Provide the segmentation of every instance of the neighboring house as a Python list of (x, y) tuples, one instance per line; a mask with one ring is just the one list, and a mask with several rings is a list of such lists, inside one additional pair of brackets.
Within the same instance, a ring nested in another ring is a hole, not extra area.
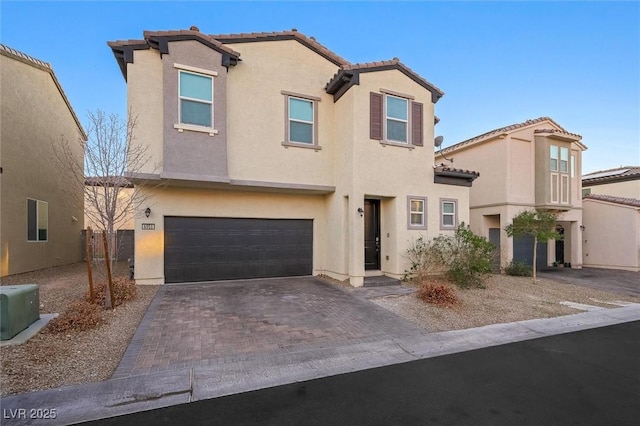
[[(104, 227), (103, 222), (100, 216), (100, 212), (96, 209), (95, 202), (104, 202), (105, 194), (102, 188), (105, 184), (113, 186), (108, 177), (100, 177), (98, 178), (86, 178), (85, 183), (84, 214), (84, 219), (85, 227), (90, 227), (94, 230), (102, 230)], [(116, 213), (115, 230), (134, 230), (134, 216), (133, 205), (134, 185), (127, 181), (123, 182), (121, 178), (115, 180), (121, 187), (118, 193), (118, 201), (116, 205)], [(113, 195), (114, 191), (110, 189), (105, 193), (109, 196)]]
[(628, 166), (605, 170), (598, 171), (583, 175), (582, 180), (582, 195), (595, 194), (606, 195), (629, 198), (640, 199), (640, 166)]
[[(83, 188), (65, 178), (55, 163), (53, 147), (61, 136), (72, 142), (86, 136), (61, 86), (49, 64), (0, 44), (1, 93), (0, 174), (0, 236), (1, 253), (0, 262), (0, 277), (75, 262), (82, 260), (81, 232), (83, 227)], [(75, 153), (82, 164), (83, 154), (80, 144), (71, 144), (78, 147)]]
[[(108, 42), (127, 82), (128, 106), (138, 117), (135, 142), (148, 146), (152, 157), (148, 167), (131, 174), (131, 179), (149, 199), (150, 216), (136, 212), (135, 270), (137, 283), (168, 283), (263, 277), (325, 274), (338, 279), (349, 279), (353, 286), (362, 286), (366, 275), (401, 277), (407, 268), (406, 249), (420, 235), (431, 237), (453, 230), (460, 221), (468, 222), (468, 190), (477, 174), (454, 170), (433, 171), (434, 105), (444, 93), (396, 59), (354, 65), (298, 31), (207, 36), (194, 27), (189, 30), (144, 32), (144, 39)], [(449, 185), (433, 183), (437, 174), (449, 178)], [(160, 189), (144, 184), (144, 179), (164, 183)]]
[(504, 229), (520, 211), (539, 208), (549, 210), (558, 214), (557, 230), (564, 235), (564, 240), (550, 243), (539, 244), (538, 266), (546, 266), (556, 262), (560, 264), (570, 263), (572, 267), (579, 268), (582, 264), (581, 226), (582, 222), (581, 178), (581, 154), (586, 148), (581, 142), (581, 136), (567, 131), (550, 118), (542, 117), (494, 130), (445, 148), (436, 157), (437, 162), (445, 161), (444, 155), (458, 167), (476, 169), (482, 176), (470, 191), (470, 218), (472, 231), (490, 239), (500, 250), (500, 261), (503, 268), (513, 259), (531, 263), (533, 255), (532, 238), (508, 238)]
[(627, 166), (618, 168), (594, 172), (583, 176), (582, 182), (583, 190), (583, 265), (591, 267), (621, 269), (636, 271), (640, 271), (640, 166)]

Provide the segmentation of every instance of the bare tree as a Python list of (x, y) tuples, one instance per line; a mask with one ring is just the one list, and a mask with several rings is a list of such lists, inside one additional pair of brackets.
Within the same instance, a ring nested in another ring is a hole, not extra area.
[[(138, 172), (146, 166), (150, 159), (147, 146), (134, 143), (134, 131), (138, 119), (129, 111), (125, 120), (116, 114), (108, 115), (100, 110), (88, 113), (87, 139), (69, 140), (62, 136), (54, 142), (54, 153), (61, 171), (84, 188), (83, 208), (86, 216), (96, 227), (108, 235), (108, 252), (113, 254), (116, 244), (115, 232), (146, 199), (127, 178), (128, 174)], [(77, 153), (79, 143), (84, 153), (84, 162), (79, 161)], [(113, 301), (106, 297), (106, 308), (113, 308)], [(105, 260), (113, 262), (113, 258)], [(106, 288), (108, 296), (110, 288)]]

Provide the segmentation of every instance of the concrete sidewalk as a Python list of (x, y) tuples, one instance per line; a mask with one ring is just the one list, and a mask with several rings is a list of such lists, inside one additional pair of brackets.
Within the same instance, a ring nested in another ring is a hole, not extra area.
[(302, 381), (482, 348), (640, 320), (640, 304), (613, 309), (604, 309), (548, 319), (538, 319), (455, 331), (427, 334), (421, 333), (340, 347), (320, 348), (275, 355), (266, 359), (262, 356), (255, 359), (248, 358), (236, 363), (227, 363), (212, 367), (197, 367), (109, 380), (104, 382), (55, 389), (6, 397), (2, 399), (3, 425), (25, 425), (35, 423), (31, 415), (44, 415), (49, 410), (55, 410), (55, 419), (37, 421), (48, 425), (62, 425), (126, 414)]

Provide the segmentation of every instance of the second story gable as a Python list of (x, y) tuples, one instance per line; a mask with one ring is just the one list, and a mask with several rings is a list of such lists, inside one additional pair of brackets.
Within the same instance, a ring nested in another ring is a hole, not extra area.
[(437, 162), (444, 161), (445, 157), (453, 158), (455, 167), (469, 168), (479, 171), (483, 177), (474, 186), (471, 196), (471, 206), (483, 206), (511, 204), (561, 211), (566, 211), (581, 206), (581, 175), (582, 153), (587, 147), (582, 144), (580, 135), (569, 132), (549, 117), (542, 117), (493, 130), (443, 149), (436, 157)]
[(144, 39), (108, 42), (128, 83), (128, 107), (139, 117), (135, 141), (148, 146), (153, 157), (144, 173), (153, 173), (152, 164), (161, 164), (160, 178), (176, 180), (238, 185), (288, 185), (293, 183), (330, 191), (346, 173), (352, 176), (354, 166), (364, 161), (363, 154), (356, 146), (360, 143), (396, 148), (386, 150), (383, 157), (374, 149), (364, 153), (367, 162), (379, 163), (384, 168), (392, 157), (411, 168), (422, 167), (427, 175), (433, 162), (434, 104), (444, 93), (396, 59), (364, 64), (351, 64), (316, 41), (296, 31), (222, 35), (205, 35), (193, 26), (191, 30), (152, 32), (144, 32)]

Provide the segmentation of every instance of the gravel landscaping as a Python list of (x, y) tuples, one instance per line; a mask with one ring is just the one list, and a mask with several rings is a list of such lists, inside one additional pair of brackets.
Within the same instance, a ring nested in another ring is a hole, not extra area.
[[(12, 394), (84, 383), (104, 381), (109, 378), (115, 370), (148, 306), (159, 286), (138, 286), (136, 299), (102, 313), (107, 322), (96, 329), (82, 332), (51, 333), (44, 329), (25, 344), (0, 348), (1, 371), (0, 378), (1, 396)], [(88, 290), (86, 264), (80, 263), (2, 278), (2, 285), (39, 284), (40, 313), (62, 313), (70, 301), (82, 298)], [(93, 272), (95, 282), (104, 281), (106, 275), (103, 266), (96, 265)], [(114, 276), (128, 276), (128, 270), (126, 262), (116, 265)]]
[[(104, 311), (105, 324), (91, 331), (56, 334), (43, 330), (25, 344), (0, 348), (1, 371), (0, 386), (2, 396), (63, 386), (107, 380), (113, 374), (149, 304), (158, 290), (158, 286), (139, 286), (136, 299), (119, 306), (113, 311)], [(460, 303), (452, 307), (442, 307), (424, 303), (417, 298), (416, 294), (370, 298), (371, 301), (415, 323), (431, 332), (452, 330), (527, 319), (552, 317), (580, 312), (576, 309), (559, 304), (566, 301), (605, 308), (617, 307), (609, 303), (627, 302), (640, 303), (640, 298), (610, 293), (544, 279), (533, 285), (530, 278), (490, 275), (485, 289), (455, 290)], [(2, 285), (34, 283), (40, 286), (40, 313), (61, 313), (72, 300), (80, 299), (87, 291), (86, 264), (80, 263), (71, 265), (2, 278)], [(115, 275), (126, 276), (128, 271), (126, 263), (117, 264)], [(104, 270), (95, 269), (94, 278), (96, 282), (104, 281)], [(348, 286), (348, 284), (324, 278), (335, 285)]]

